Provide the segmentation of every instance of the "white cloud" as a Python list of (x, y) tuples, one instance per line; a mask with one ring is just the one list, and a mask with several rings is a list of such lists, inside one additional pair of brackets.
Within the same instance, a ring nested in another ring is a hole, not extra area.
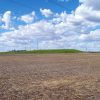
[(89, 21), (95, 22), (96, 23), (100, 23), (100, 8), (99, 3), (100, 5), (100, 0), (81, 0), (79, 1), (83, 3), (76, 9), (75, 14), (80, 16)]
[(36, 16), (34, 10), (31, 14), (27, 14), (22, 16), (19, 18), (20, 20), (25, 22), (26, 23), (32, 23), (34, 20)]
[(49, 9), (40, 9), (41, 14), (47, 18), (53, 15), (53, 12)]
[(7, 29), (9, 29), (11, 25), (11, 11), (6, 11), (3, 16), (1, 20), (3, 20), (1, 21), (5, 23), (4, 24), (3, 23), (2, 28)]
[(95, 10), (100, 10), (100, 6), (99, 3), (100, 5), (100, 0), (78, 0), (82, 3), (84, 4), (82, 5), (86, 5), (85, 6), (93, 8)]
[(100, 23), (100, 11), (93, 10), (92, 8), (89, 8), (83, 5), (82, 5), (78, 7), (75, 13), (75, 14), (80, 16), (81, 17), (82, 17), (87, 20), (90, 21), (98, 23)]
[(91, 40), (96, 41), (100, 41), (100, 29), (95, 29), (97, 30), (92, 31), (88, 34), (81, 34), (80, 39), (84, 40), (93, 41)]

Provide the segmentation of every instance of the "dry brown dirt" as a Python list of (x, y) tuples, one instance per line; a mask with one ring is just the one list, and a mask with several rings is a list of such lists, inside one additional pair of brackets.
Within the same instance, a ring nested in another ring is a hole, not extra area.
[(100, 53), (80, 53), (78, 54), (28, 54), (4, 55), (0, 55), (0, 100), (100, 100)]

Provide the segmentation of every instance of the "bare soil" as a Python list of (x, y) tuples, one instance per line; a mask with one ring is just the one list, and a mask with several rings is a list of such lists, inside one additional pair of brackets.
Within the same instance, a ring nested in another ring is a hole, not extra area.
[(4, 55), (0, 55), (0, 100), (100, 100), (100, 53), (79, 53), (77, 54), (28, 54)]

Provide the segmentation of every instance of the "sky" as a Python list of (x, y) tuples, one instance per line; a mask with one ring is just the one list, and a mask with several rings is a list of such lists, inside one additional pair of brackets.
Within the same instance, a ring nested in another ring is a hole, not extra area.
[(27, 0), (0, 0), (0, 51), (19, 50), (23, 50), (44, 49), (75, 49), (91, 51), (100, 51), (100, 8), (99, 3), (100, 5), (100, 0)]

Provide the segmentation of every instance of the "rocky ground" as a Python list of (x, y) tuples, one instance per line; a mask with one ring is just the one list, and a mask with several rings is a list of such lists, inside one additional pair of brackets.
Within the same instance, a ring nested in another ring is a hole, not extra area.
[(0, 55), (0, 100), (100, 100), (100, 53), (80, 53), (76, 54), (25, 54), (7, 55), (4, 54)]

